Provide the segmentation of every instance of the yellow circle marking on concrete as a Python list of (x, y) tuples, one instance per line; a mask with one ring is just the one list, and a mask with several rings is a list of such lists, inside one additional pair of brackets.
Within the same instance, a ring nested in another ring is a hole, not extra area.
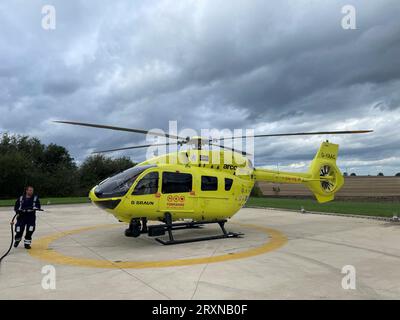
[(56, 240), (69, 235), (77, 234), (82, 232), (118, 226), (118, 224), (108, 225), (100, 225), (56, 233), (36, 240), (32, 248), (29, 252), (31, 256), (53, 263), (67, 265), (83, 267), (104, 268), (154, 268), (169, 267), (184, 266), (200, 264), (213, 263), (246, 258), (266, 253), (277, 249), (287, 243), (287, 239), (284, 234), (277, 230), (260, 226), (237, 223), (236, 224), (262, 231), (268, 234), (269, 241), (257, 247), (240, 252), (220, 255), (207, 257), (184, 259), (167, 260), (157, 261), (125, 261), (117, 262), (106, 260), (101, 260), (68, 256), (62, 254), (54, 250), (49, 248), (49, 245)]

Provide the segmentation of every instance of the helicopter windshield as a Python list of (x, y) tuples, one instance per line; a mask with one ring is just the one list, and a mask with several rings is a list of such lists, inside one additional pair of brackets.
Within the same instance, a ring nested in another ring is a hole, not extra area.
[(139, 175), (145, 170), (151, 167), (155, 167), (155, 165), (148, 165), (144, 166), (137, 166), (126, 170), (101, 182), (94, 190), (95, 194), (98, 198), (104, 198), (119, 197), (125, 195), (128, 191)]

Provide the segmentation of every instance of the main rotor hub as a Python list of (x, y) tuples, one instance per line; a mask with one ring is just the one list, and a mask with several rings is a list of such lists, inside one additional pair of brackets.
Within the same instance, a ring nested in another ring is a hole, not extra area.
[(210, 143), (210, 139), (204, 137), (198, 136), (195, 136), (188, 138), (186, 144), (194, 146), (196, 149), (201, 150), (203, 145), (209, 145)]

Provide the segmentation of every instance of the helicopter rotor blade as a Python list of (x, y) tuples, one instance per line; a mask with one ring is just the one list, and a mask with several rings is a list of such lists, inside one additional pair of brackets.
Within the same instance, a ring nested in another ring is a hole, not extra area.
[(134, 149), (145, 148), (155, 146), (162, 146), (173, 145), (177, 145), (180, 143), (163, 143), (161, 144), (152, 144), (140, 145), (125, 147), (118, 148), (105, 150), (100, 150), (92, 152), (92, 154), (98, 154), (112, 152), (126, 150)]
[(239, 153), (243, 155), (250, 155), (250, 154), (244, 151), (240, 150), (239, 150), (232, 148), (217, 144), (212, 144), (211, 142), (211, 145), (216, 146), (220, 148), (229, 150), (235, 152)]
[(131, 132), (135, 133), (148, 134), (156, 136), (169, 138), (174, 139), (187, 140), (187, 138), (181, 137), (178, 136), (165, 133), (166, 134), (155, 132), (154, 132), (147, 130), (131, 128), (118, 127), (114, 126), (96, 124), (79, 122), (55, 120), (56, 121), (52, 121), (56, 123), (68, 124), (72, 125), (89, 127), (96, 128), (106, 129), (120, 131)]
[(292, 136), (300, 136), (315, 135), (336, 134), (360, 134), (373, 132), (373, 130), (352, 130), (348, 131), (331, 131), (309, 132), (288, 133), (266, 134), (262, 134), (251, 136), (226, 137), (220, 138), (215, 140), (220, 141), (234, 139), (252, 138), (265, 137), (271, 137)]

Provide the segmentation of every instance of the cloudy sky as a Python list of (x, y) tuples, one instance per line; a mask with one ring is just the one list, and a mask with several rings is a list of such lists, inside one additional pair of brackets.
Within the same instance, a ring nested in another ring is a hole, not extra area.
[[(327, 139), (340, 144), (340, 166), (342, 170), (362, 174), (376, 174), (381, 171), (388, 175), (400, 171), (400, 5), (398, 0), (366, 1), (348, 0), (344, 1), (188, 0), (137, 1), (61, 0), (1, 0), (0, 5), (0, 131), (37, 136), (45, 143), (53, 142), (66, 146), (77, 161), (82, 161), (93, 149), (118, 147), (145, 142), (145, 137), (135, 134), (53, 124), (50, 120), (61, 119), (150, 129), (155, 128), (168, 129), (168, 120), (178, 120), (178, 129), (229, 128), (251, 128), (260, 133), (355, 129), (375, 129), (373, 134), (350, 136), (321, 136), (305, 138), (272, 138), (256, 140), (255, 151), (256, 165), (304, 170), (322, 140)], [(42, 6), (52, 4), (56, 10), (56, 30), (45, 30), (42, 26)], [(342, 6), (352, 4), (356, 10), (356, 30), (342, 29)], [(116, 153), (112, 156), (126, 155), (137, 161), (145, 159), (145, 150)]]

